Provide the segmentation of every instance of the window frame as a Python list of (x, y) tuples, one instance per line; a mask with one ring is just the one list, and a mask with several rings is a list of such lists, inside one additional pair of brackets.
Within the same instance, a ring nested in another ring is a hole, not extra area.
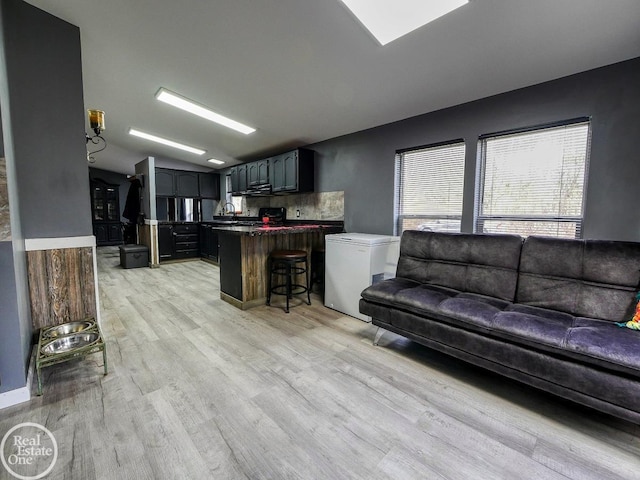
[[(454, 220), (460, 222), (460, 231), (462, 231), (462, 220), (464, 204), (464, 190), (465, 178), (466, 156), (467, 149), (465, 140), (462, 138), (455, 139), (413, 147), (396, 150), (395, 154), (394, 173), (394, 235), (401, 235), (403, 231), (402, 226), (403, 220), (409, 218), (414, 219), (435, 220), (439, 219), (446, 220)], [(431, 149), (443, 148), (449, 146), (462, 146), (463, 150), (462, 161), (463, 161), (461, 174), (462, 184), (460, 215), (439, 215), (433, 214), (415, 215), (403, 215), (401, 212), (403, 187), (404, 189), (402, 174), (402, 156), (406, 154)]]
[[(557, 238), (584, 238), (584, 217), (588, 185), (592, 130), (592, 117), (580, 117), (571, 119), (528, 127), (503, 131), (478, 136), (477, 159), (477, 166), (475, 188), (473, 227), (473, 233), (485, 233), (483, 227), (486, 221), (499, 220), (521, 222), (537, 222), (576, 223), (576, 233), (575, 237), (558, 236)], [(584, 174), (582, 189), (581, 216), (565, 215), (561, 216), (555, 215), (544, 216), (536, 215), (482, 215), (482, 208), (485, 190), (486, 156), (487, 140), (494, 139), (506, 136), (539, 132), (545, 130), (579, 125), (586, 124), (587, 128)], [(516, 233), (523, 236), (528, 234)]]

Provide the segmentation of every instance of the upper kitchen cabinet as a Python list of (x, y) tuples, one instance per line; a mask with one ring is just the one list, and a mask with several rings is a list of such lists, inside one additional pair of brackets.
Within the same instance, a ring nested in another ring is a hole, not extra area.
[(194, 198), (200, 196), (199, 189), (199, 177), (197, 172), (181, 171), (174, 171), (175, 179), (175, 195), (178, 197), (189, 197)]
[(271, 158), (269, 169), (269, 176), (273, 193), (310, 192), (314, 190), (314, 151), (303, 149), (297, 149)]
[(231, 168), (231, 176), (232, 194), (241, 194), (246, 192), (248, 183), (247, 180), (248, 164), (241, 164)]
[(155, 174), (156, 196), (169, 196), (167, 197), (175, 196), (175, 182), (174, 177), (175, 171), (170, 169), (156, 168), (155, 170)]
[(202, 198), (218, 200), (220, 199), (220, 178), (219, 174), (215, 173), (199, 173), (198, 175), (200, 196)]
[(248, 186), (264, 185), (269, 183), (269, 167), (270, 159), (264, 159), (247, 164)]

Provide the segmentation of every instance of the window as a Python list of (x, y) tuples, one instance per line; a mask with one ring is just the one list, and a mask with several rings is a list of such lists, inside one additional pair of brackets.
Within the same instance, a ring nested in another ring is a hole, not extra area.
[(540, 235), (571, 238), (582, 238), (583, 206), (588, 156), (590, 125), (586, 120), (562, 125), (523, 132), (481, 137), (479, 144), (480, 159), (477, 180), (476, 218), (475, 231), (479, 233), (514, 233), (522, 235)]
[(465, 143), (461, 140), (452, 142), (402, 151), (396, 153), (396, 234), (400, 235), (405, 230), (420, 230), (454, 232), (460, 232), (462, 211)]
[(234, 205), (234, 210), (236, 214), (242, 213), (242, 208), (243, 196), (234, 196), (230, 193), (232, 192), (231, 175), (226, 175), (225, 183), (226, 187), (226, 194), (225, 199), (226, 201), (225, 208), (230, 204)]

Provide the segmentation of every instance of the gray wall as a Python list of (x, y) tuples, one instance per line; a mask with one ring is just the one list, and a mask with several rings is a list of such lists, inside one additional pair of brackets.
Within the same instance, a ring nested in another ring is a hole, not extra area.
[(13, 241), (0, 243), (0, 361), (1, 393), (26, 385), (26, 367), (31, 350), (32, 331), (28, 292), (25, 239), (92, 235), (88, 173), (84, 137), (84, 114), (79, 29), (20, 0), (0, 0), (0, 102), (4, 153), (7, 161), (7, 176)]
[(17, 295), (12, 242), (0, 242), (0, 286), (0, 329), (0, 393), (25, 386), (26, 380), (26, 365), (25, 356), (29, 351), (28, 346), (17, 340), (22, 338), (21, 325), (19, 321)]
[(536, 125), (584, 116), (592, 117), (592, 141), (585, 211), (584, 236), (590, 238), (640, 241), (640, 222), (639, 205), (640, 163), (637, 146), (640, 129), (640, 58), (419, 116), (307, 146), (316, 151), (316, 191), (345, 190), (345, 227), (347, 231), (389, 234), (393, 233), (394, 175), (395, 150), (461, 138), (466, 140), (465, 201), (463, 215), (463, 231), (471, 232), (473, 224), (473, 204), (477, 137), (483, 134)]
[(79, 28), (19, 0), (3, 0), (3, 31), (6, 43), (12, 46), (4, 51), (9, 84), (10, 116), (11, 132), (4, 133), (12, 135), (17, 183), (17, 195), (21, 198), (20, 219), (25, 238), (81, 236), (92, 234), (86, 150), (84, 136), (85, 124)]

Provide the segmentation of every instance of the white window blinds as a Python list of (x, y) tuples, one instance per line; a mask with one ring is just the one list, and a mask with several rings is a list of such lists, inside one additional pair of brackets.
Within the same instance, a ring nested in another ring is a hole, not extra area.
[(400, 235), (403, 231), (412, 229), (436, 231), (460, 232), (463, 196), (464, 164), (465, 148), (463, 140), (450, 143), (399, 152), (396, 156), (396, 234)]
[(589, 131), (590, 126), (588, 120), (576, 123), (520, 133), (482, 137), (479, 144), (481, 159), (477, 185), (476, 216), (476, 231), (480, 233), (516, 233), (522, 235), (540, 235), (573, 238), (581, 238), (585, 184), (588, 161)]

